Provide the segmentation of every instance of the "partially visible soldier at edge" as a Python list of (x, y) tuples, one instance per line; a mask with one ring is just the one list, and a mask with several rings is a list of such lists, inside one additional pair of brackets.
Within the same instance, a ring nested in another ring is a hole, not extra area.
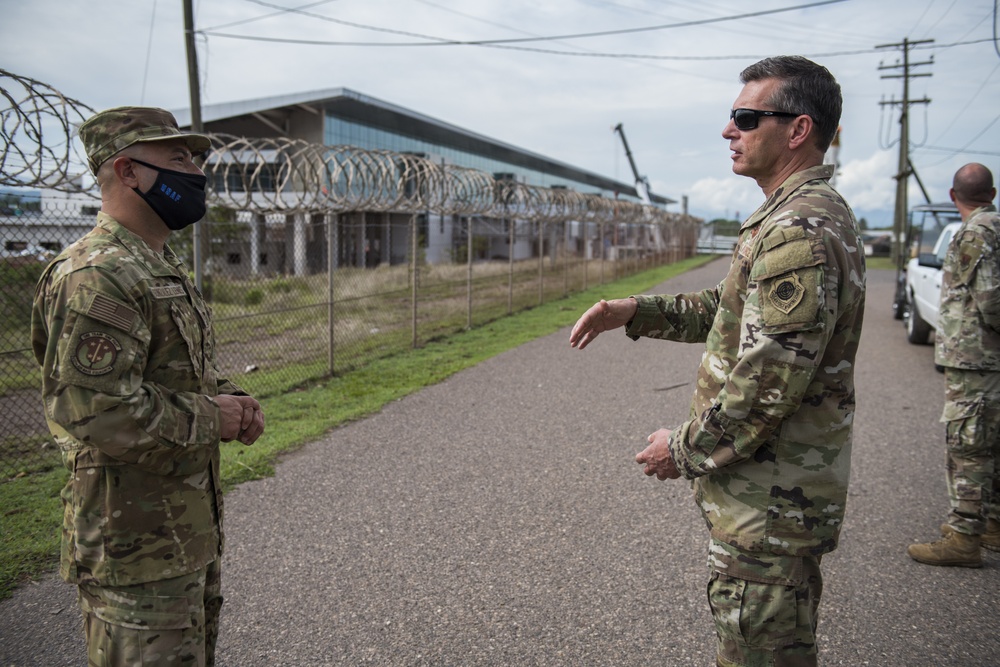
[(80, 125), (79, 133), (103, 197), (95, 228), (60, 254), (43, 273), (36, 290), (32, 314), (32, 351), (42, 369), (45, 416), (71, 475), (61, 494), (64, 509), (60, 575), (77, 586), (90, 666), (213, 666), (221, 603), (222, 499), (219, 472), (219, 441), (237, 440), (249, 446), (263, 433), (264, 419), (259, 403), (234, 384), (219, 377), (210, 311), (166, 240), (170, 234), (200, 220), (206, 211), (205, 175), (192, 159), (211, 146), (206, 136), (181, 132), (169, 111), (145, 107), (122, 107), (98, 113)]
[(837, 130), (842, 108), (841, 88), (827, 69), (802, 57), (786, 56), (762, 60), (741, 72), (742, 87), (722, 136), (730, 141), (734, 173), (756, 179), (767, 200), (743, 223), (728, 275), (719, 286), (688, 294), (632, 297), (600, 302), (584, 313), (571, 332), (570, 344), (582, 349), (602, 332), (624, 326), (626, 335), (706, 344), (687, 421), (672, 429), (659, 429), (648, 437), (649, 446), (635, 457), (646, 473), (661, 480), (683, 477), (692, 481), (696, 501), (710, 529), (708, 594), (717, 632), (717, 664), (723, 667), (804, 667), (817, 665), (816, 631), (822, 586), (820, 559), (837, 547), (847, 496), (855, 405), (854, 366), (861, 332), (865, 295), (865, 261), (857, 223), (848, 205), (828, 183), (834, 169), (822, 160)]
[(963, 222), (950, 243), (943, 268), (939, 322), (935, 337), (935, 363), (945, 368), (945, 401), (941, 421), (945, 423), (947, 459), (946, 472), (950, 509), (946, 522), (941, 527), (941, 540), (908, 546), (907, 553), (915, 560), (928, 565), (978, 567), (982, 565), (981, 547), (1000, 552), (1000, 420), (1000, 216), (994, 203), (997, 192), (991, 172), (982, 164), (970, 163), (957, 170), (950, 193)]

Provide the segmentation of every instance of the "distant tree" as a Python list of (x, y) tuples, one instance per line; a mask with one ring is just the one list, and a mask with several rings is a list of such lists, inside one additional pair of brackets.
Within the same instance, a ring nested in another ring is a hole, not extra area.
[(741, 224), (739, 220), (734, 220), (721, 218), (717, 218), (707, 223), (713, 228), (715, 235), (726, 236), (734, 236), (738, 235), (739, 229)]
[(863, 231), (869, 229), (869, 227), (866, 218), (862, 217), (861, 217), (858, 222), (859, 222), (859, 228)]

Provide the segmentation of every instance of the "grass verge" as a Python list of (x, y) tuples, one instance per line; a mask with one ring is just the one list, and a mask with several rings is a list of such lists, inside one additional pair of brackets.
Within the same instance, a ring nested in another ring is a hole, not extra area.
[[(712, 256), (698, 256), (590, 289), (457, 334), (426, 343), (423, 347), (376, 361), (350, 373), (300, 387), (262, 401), (267, 421), (267, 431), (252, 448), (228, 442), (222, 446), (222, 475), (224, 488), (271, 475), (281, 454), (318, 439), (334, 427), (372, 414), (388, 403), (443, 380), (457, 372), (531, 340), (552, 333), (575, 322), (581, 312), (598, 300), (643, 292), (667, 279), (713, 260)], [(59, 493), (67, 474), (60, 468), (15, 479), (0, 485), (0, 600), (9, 596), (17, 585), (52, 569), (58, 561), (60, 515)]]

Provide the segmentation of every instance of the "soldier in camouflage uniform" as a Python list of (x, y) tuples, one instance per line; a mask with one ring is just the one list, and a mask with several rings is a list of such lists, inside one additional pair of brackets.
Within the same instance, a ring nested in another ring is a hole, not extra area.
[(60, 575), (78, 585), (90, 665), (213, 665), (218, 616), (221, 605), (220, 563), (223, 541), (219, 441), (236, 439), (250, 446), (265, 427), (259, 403), (218, 374), (210, 311), (166, 241), (168, 234), (200, 219), (205, 213), (205, 176), (191, 158), (210, 148), (206, 136), (181, 133), (173, 116), (162, 109), (127, 107), (100, 112), (81, 125), (79, 132), (103, 197), (95, 228), (64, 251), (48, 266), (37, 286), (32, 315), (32, 350), (42, 369), (45, 416), (71, 475), (61, 494), (64, 508)]
[(981, 547), (1000, 552), (1000, 473), (996, 468), (1000, 459), (1000, 217), (993, 203), (997, 193), (992, 174), (982, 164), (970, 163), (956, 173), (950, 195), (964, 222), (950, 243), (944, 264), (935, 356), (935, 362), (945, 368), (945, 403), (941, 420), (946, 424), (947, 474), (950, 509), (947, 522), (941, 527), (942, 540), (908, 546), (908, 555), (920, 562), (933, 565), (981, 567)]
[(582, 316), (571, 333), (570, 344), (582, 349), (603, 331), (624, 326), (626, 335), (706, 344), (688, 420), (674, 429), (660, 429), (648, 437), (649, 446), (635, 457), (648, 476), (692, 479), (695, 497), (710, 531), (708, 594), (718, 636), (718, 666), (809, 666), (818, 664), (815, 634), (822, 587), (820, 557), (836, 548), (845, 513), (855, 404), (854, 363), (861, 331), (865, 289), (864, 249), (853, 212), (828, 182), (834, 167), (821, 164), (838, 126), (842, 102), (840, 87), (826, 69), (801, 57), (776, 57), (756, 63), (742, 72), (743, 87), (722, 136), (730, 141), (735, 173), (755, 178), (767, 200), (743, 223), (728, 275), (719, 286), (690, 294), (633, 297), (597, 303)]

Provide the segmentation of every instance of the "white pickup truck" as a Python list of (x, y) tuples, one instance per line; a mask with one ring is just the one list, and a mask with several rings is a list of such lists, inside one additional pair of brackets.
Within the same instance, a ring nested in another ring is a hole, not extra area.
[(915, 256), (908, 261), (905, 273), (905, 303), (903, 311), (903, 319), (908, 341), (913, 344), (928, 344), (931, 334), (937, 326), (942, 278), (942, 267), (951, 239), (961, 225), (961, 218), (954, 206), (950, 204), (931, 204), (915, 207), (911, 213), (911, 228), (914, 238)]

